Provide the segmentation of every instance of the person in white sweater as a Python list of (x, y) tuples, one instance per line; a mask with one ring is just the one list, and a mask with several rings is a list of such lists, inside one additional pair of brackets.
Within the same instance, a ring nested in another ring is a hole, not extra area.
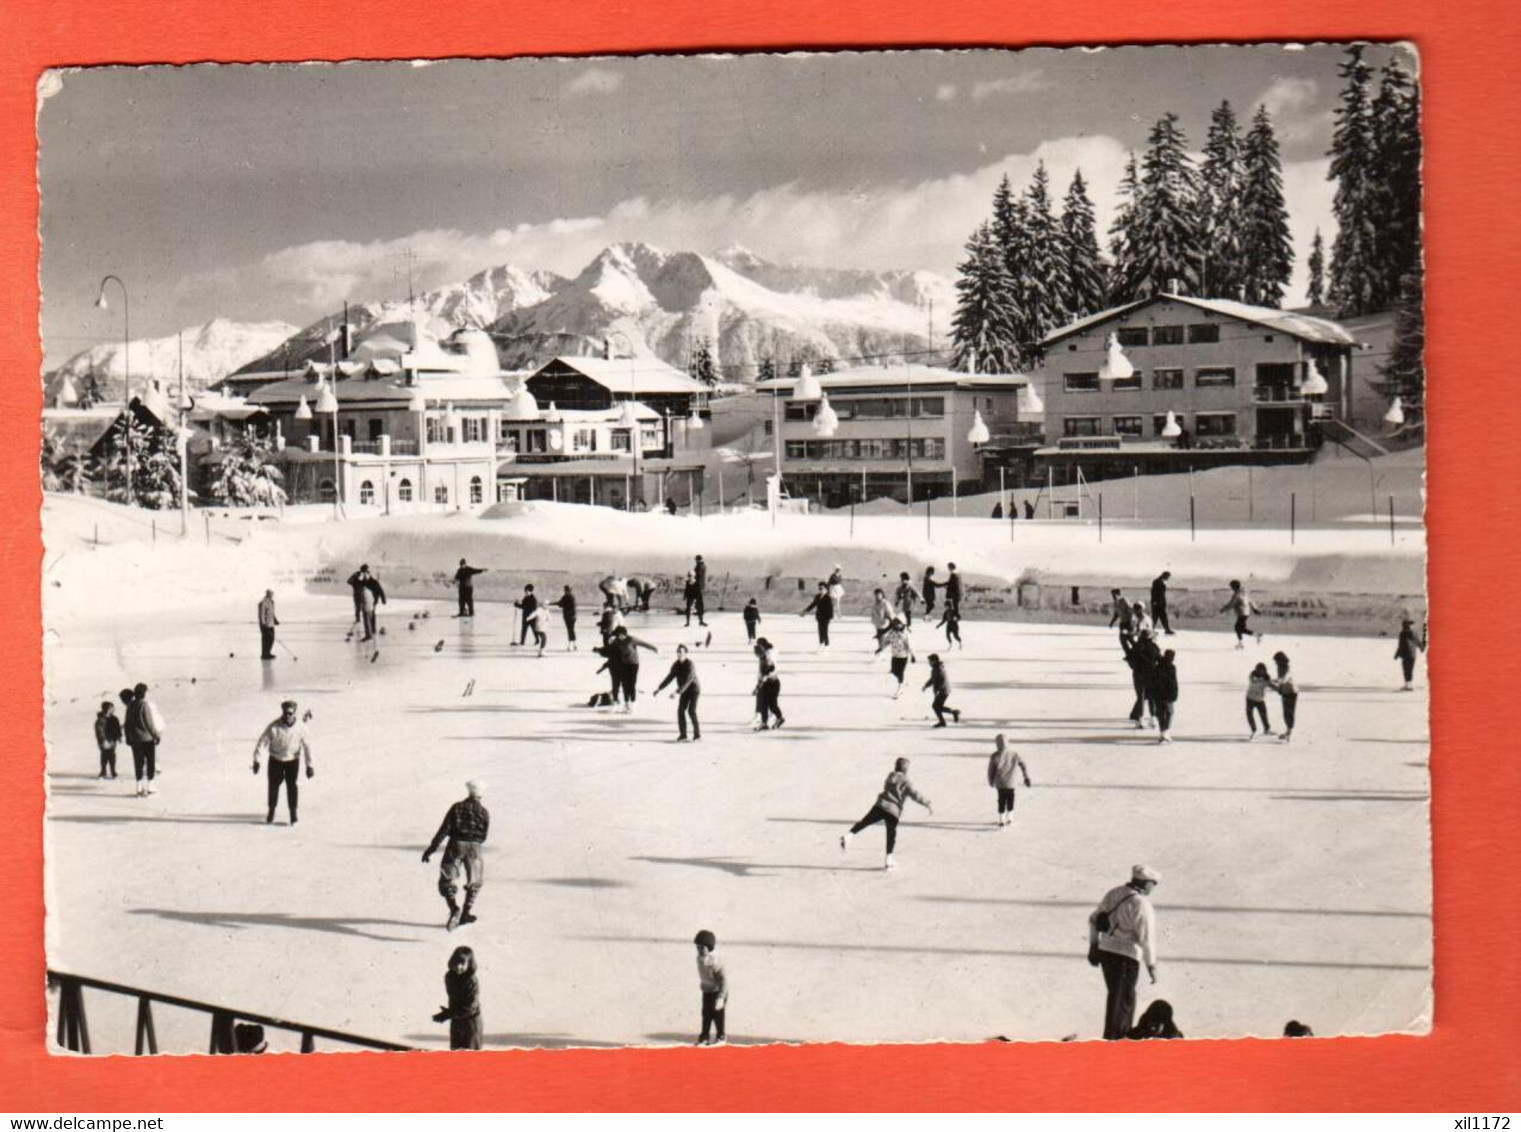
[(1139, 863), (1133, 867), (1130, 881), (1107, 892), (1089, 918), (1089, 963), (1102, 968), (1107, 991), (1104, 1040), (1124, 1039), (1134, 1023), (1139, 966), (1144, 962), (1152, 984), (1156, 984), (1155, 914), (1148, 896), (1160, 882), (1159, 874)]

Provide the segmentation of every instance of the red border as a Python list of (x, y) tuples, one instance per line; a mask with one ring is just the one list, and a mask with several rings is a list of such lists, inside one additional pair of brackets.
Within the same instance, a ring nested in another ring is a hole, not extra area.
[[(1046, 13), (995, 0), (931, 5), (852, 0), (799, 4), (771, 0), (717, 13), (709, 0), (666, 0), (633, 6), (520, 1), (497, 9), (467, 0), (438, 19), (367, 0), (116, 0), (21, 0), (0, 40), (0, 275), (11, 372), (0, 385), (0, 463), (8, 489), (0, 508), (11, 536), (0, 545), (0, 623), (10, 627), (8, 729), (17, 740), (0, 766), (11, 844), (0, 858), (0, 1106), (41, 1111), (301, 1110), (594, 1109), (1300, 1109), (1505, 1111), (1519, 1106), (1521, 1077), (1521, 909), (1512, 850), (1521, 780), (1516, 754), (1518, 651), (1511, 569), (1518, 556), (1515, 443), (1518, 240), (1518, 16), (1513, 0), (1431, 4), (1426, 0), (1280, 0), (1242, 5), (1196, 0), (1155, 5), (1123, 0), (1068, 0)], [(41, 902), (41, 722), (37, 452), (38, 383), (34, 81), (45, 65), (120, 62), (472, 56), (689, 49), (1314, 39), (1411, 39), (1420, 47), (1425, 83), (1431, 392), (1430, 513), (1434, 693), (1436, 1026), (1431, 1037), (1303, 1042), (1179, 1042), (1127, 1048), (1055, 1045), (522, 1053), (468, 1057), (389, 1055), (281, 1058), (275, 1090), (266, 1065), (234, 1059), (68, 1059), (45, 1055)]]

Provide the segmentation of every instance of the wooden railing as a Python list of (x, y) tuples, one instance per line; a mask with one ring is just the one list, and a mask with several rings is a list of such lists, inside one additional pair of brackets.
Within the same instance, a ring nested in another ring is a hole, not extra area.
[(85, 1054), (92, 1053), (82, 991), (87, 988), (136, 998), (138, 1003), (136, 1022), (135, 1055), (159, 1053), (152, 1012), (153, 1003), (210, 1014), (209, 1054), (235, 1054), (234, 1025), (240, 1021), (301, 1034), (301, 1053), (315, 1052), (317, 1039), (367, 1049), (389, 1051), (409, 1051), (412, 1047), (132, 987), (49, 969), (47, 973), (48, 986), (60, 992), (55, 1044), (62, 1048)]

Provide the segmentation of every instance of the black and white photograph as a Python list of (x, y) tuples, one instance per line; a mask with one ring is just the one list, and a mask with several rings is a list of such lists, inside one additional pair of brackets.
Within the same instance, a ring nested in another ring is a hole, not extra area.
[(1407, 42), (1321, 42), (83, 67), (48, 70), (38, 82), (46, 950), (50, 1051), (110, 1055), (1326, 1037), (1430, 1032), (1433, 1017), (1420, 57)]

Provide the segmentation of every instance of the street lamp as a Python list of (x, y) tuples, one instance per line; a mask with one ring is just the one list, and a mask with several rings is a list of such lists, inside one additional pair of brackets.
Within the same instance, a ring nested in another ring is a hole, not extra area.
[(1384, 422), (1393, 427), (1397, 427), (1404, 424), (1405, 418), (1401, 396), (1395, 396), (1383, 418)]
[(828, 401), (827, 396), (821, 393), (819, 404), (814, 417), (813, 428), (815, 435), (824, 438), (832, 437), (836, 433), (839, 423), (837, 414)]
[[(315, 408), (316, 413), (331, 413), (333, 420), (332, 442), (334, 451), (335, 491), (334, 505), (336, 518), (340, 513), (342, 498), (342, 480), (338, 417), (339, 403), (332, 387), (324, 383), (320, 388)], [(333, 383), (336, 384), (336, 372)]]
[(1038, 416), (1044, 413), (1045, 406), (1036, 388), (1030, 384), (1024, 384), (1019, 389), (1017, 396), (1017, 410), (1020, 415)]
[(1100, 368), (1099, 375), (1101, 380), (1127, 379), (1135, 375), (1134, 368), (1124, 353), (1118, 340), (1117, 334), (1110, 334), (1106, 346), (1106, 357)]
[(1164, 426), (1160, 434), (1163, 438), (1175, 439), (1181, 436), (1181, 427), (1173, 410), (1169, 410), (1166, 415)]
[(990, 432), (983, 419), (979, 410), (974, 410), (974, 421), (967, 435), (967, 439), (971, 444), (976, 445), (988, 443), (990, 439)]
[(618, 420), (619, 425), (629, 430), (632, 465), (631, 488), (627, 507), (631, 513), (634, 509), (634, 494), (636, 490), (641, 500), (644, 494), (639, 478), (639, 452), (642, 442), (639, 419), (635, 407), (637, 387), (634, 352), (631, 341), (624, 331), (614, 331), (610, 337), (622, 340), (630, 363), (630, 398), (624, 404)]
[(129, 350), (130, 336), (130, 300), (124, 283), (116, 274), (108, 274), (102, 279), (95, 306), (99, 309), (108, 309), (106, 297), (106, 283), (115, 281), (123, 293), (123, 347), (124, 407), (127, 420), (125, 437), (126, 503), (130, 506), (133, 502), (133, 454), (131, 438), (131, 427), (133, 415), (131, 411)]

